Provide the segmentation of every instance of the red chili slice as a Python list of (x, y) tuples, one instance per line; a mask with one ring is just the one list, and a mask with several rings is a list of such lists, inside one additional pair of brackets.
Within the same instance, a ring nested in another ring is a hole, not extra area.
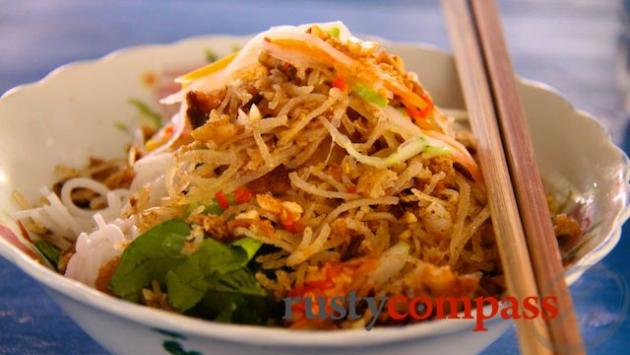
[(217, 202), (222, 209), (227, 209), (229, 206), (229, 201), (226, 195), (222, 191), (218, 191), (215, 193), (215, 197), (217, 201)]
[(332, 87), (336, 88), (342, 91), (346, 91), (347, 89), (347, 84), (342, 76), (337, 76), (332, 82)]
[(249, 202), (253, 197), (253, 195), (251, 191), (244, 187), (239, 187), (234, 191), (235, 202), (239, 204)]

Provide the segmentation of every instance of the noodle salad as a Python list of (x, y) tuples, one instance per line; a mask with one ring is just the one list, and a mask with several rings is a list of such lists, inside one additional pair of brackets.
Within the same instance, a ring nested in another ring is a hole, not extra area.
[[(411, 297), (501, 295), (505, 289), (482, 175), (475, 158), (474, 138), (436, 105), (413, 73), (406, 71), (402, 59), (375, 43), (355, 38), (341, 22), (274, 27), (255, 36), (240, 50), (176, 78), (180, 89), (160, 100), (174, 114), (168, 122), (153, 122), (136, 130), (126, 158), (107, 161), (93, 158), (85, 169), (58, 166), (59, 182), (41, 189), (42, 201), (31, 206), (18, 193), (14, 194), (24, 209), (13, 214), (35, 238), (39, 250), (61, 274), (118, 298), (168, 311), (221, 322), (278, 326), (302, 329), (336, 329), (362, 327), (371, 315), (364, 304), (360, 320), (308, 319), (297, 304), (290, 319), (282, 319), (283, 297), (321, 297), (325, 300), (352, 292), (361, 297), (404, 295)], [(578, 222), (565, 214), (552, 216), (562, 247), (574, 245), (582, 233)], [(378, 319), (377, 325), (408, 324), (413, 319), (389, 319), (386, 315)]]

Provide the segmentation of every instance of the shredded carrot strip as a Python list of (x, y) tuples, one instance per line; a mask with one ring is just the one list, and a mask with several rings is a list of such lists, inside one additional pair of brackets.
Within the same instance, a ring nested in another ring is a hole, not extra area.
[[(353, 59), (351, 67), (335, 60), (332, 55), (328, 54), (325, 50), (310, 43), (294, 39), (274, 39), (271, 42), (288, 50), (294, 50), (320, 61), (332, 64), (336, 70), (349, 77), (354, 73), (367, 74), (367, 78), (360, 79), (368, 79), (367, 82), (383, 81), (384, 87), (389, 90), (402, 99), (404, 105), (413, 112), (413, 116), (417, 123), (419, 119), (427, 117), (433, 109), (433, 103), (427, 95), (418, 95), (397, 80), (384, 73), (380, 73), (377, 68), (367, 67), (363, 64)], [(333, 83), (333, 86), (338, 85), (343, 86), (347, 86), (347, 78), (337, 81), (342, 77), (338, 76)], [(432, 124), (428, 123), (423, 125), (425, 129), (436, 129)], [(353, 81), (358, 81), (356, 77)]]
[(217, 72), (223, 69), (229, 65), (237, 55), (239, 51), (236, 51), (212, 63), (206, 65), (181, 76), (176, 78), (175, 82), (179, 83), (184, 84), (188, 83), (203, 77)]

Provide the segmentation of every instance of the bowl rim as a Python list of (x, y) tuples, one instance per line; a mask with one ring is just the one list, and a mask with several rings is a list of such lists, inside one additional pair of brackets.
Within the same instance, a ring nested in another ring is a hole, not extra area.
[[(33, 278), (54, 291), (81, 303), (130, 321), (136, 323), (140, 323), (149, 327), (177, 331), (188, 335), (253, 345), (260, 345), (312, 347), (359, 347), (405, 341), (437, 335), (442, 335), (472, 330), (475, 320), (435, 320), (402, 327), (378, 327), (368, 332), (363, 329), (344, 330), (331, 332), (327, 331), (310, 331), (243, 325), (224, 324), (171, 313), (128, 302), (115, 298), (55, 272), (29, 257), (0, 237), (0, 254)], [(566, 99), (558, 90), (546, 84), (518, 76), (518, 81), (528, 87), (545, 92), (556, 97), (582, 120), (596, 121), (600, 133), (606, 137), (606, 143), (614, 148), (624, 166), (623, 207), (614, 215), (611, 231), (598, 246), (579, 259), (565, 274), (567, 282), (571, 284), (579, 278), (589, 267), (602, 260), (619, 242), (624, 222), (630, 217), (630, 161), (624, 151), (613, 143), (609, 130), (595, 116), (577, 108)], [(190, 42), (220, 40), (242, 41), (252, 36), (213, 34), (190, 37), (170, 43), (140, 45), (123, 48), (96, 59), (80, 60), (63, 65), (55, 69), (38, 81), (20, 85), (8, 90), (0, 96), (0, 106), (7, 98), (34, 87), (42, 86), (59, 75), (74, 68), (115, 60), (122, 55), (159, 48), (172, 47)], [(411, 49), (440, 54), (447, 59), (453, 57), (450, 53), (430, 44), (418, 42), (404, 42), (379, 39), (383, 43)], [(485, 322), (490, 325), (504, 321), (497, 316)]]

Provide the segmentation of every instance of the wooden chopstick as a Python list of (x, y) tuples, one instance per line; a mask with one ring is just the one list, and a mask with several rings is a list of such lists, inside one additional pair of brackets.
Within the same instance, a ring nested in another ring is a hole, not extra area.
[(556, 296), (560, 316), (547, 320), (555, 351), (559, 353), (585, 353), (581, 338), (578, 323), (574, 312), (570, 293), (564, 281), (564, 271), (557, 242), (551, 221), (544, 190), (529, 133), (522, 105), (517, 91), (514, 73), (503, 34), (498, 11), (494, 0), (471, 0), (471, 6), (484, 56), (496, 108), (498, 114), (509, 165), (524, 226), (530, 255), (537, 280), (540, 296)]
[[(488, 194), (490, 210), (508, 293), (519, 300), (523, 300), (527, 297), (538, 296), (538, 290), (528, 251), (511, 180), (505, 156), (488, 80), (485, 73), (484, 63), (468, 1), (464, 0), (442, 0), (448, 29), (455, 54), (455, 60), (469, 114), (471, 127), (477, 141), (477, 150)], [(551, 350), (545, 343), (550, 339), (546, 323), (540, 317), (530, 320), (515, 320), (521, 352), (525, 354), (552, 354)]]

